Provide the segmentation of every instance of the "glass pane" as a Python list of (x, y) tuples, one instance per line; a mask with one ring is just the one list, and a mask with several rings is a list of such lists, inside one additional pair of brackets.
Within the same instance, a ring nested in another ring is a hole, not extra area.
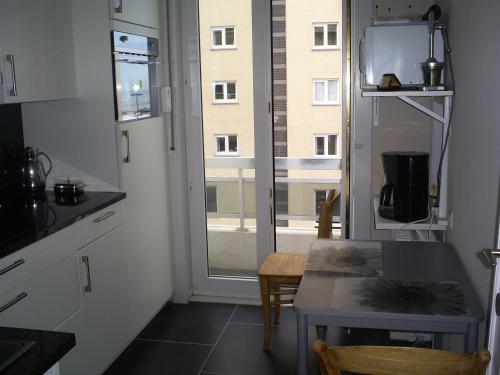
[(329, 80), (328, 83), (328, 101), (336, 103), (338, 100), (338, 82), (335, 80)]
[(337, 136), (335, 135), (329, 135), (328, 138), (328, 155), (336, 155), (336, 148)]
[(234, 45), (234, 28), (226, 28), (226, 45)]
[(233, 82), (228, 82), (227, 85), (227, 99), (236, 99), (236, 84)]
[[(202, 118), (204, 150), (205, 182), (207, 186), (216, 186), (218, 198), (217, 212), (207, 212), (207, 241), (208, 275), (212, 276), (236, 278), (257, 277), (257, 264), (255, 172), (253, 97), (252, 26), (252, 0), (233, 0), (229, 1), (199, 0), (199, 26), (202, 99)], [(238, 49), (228, 51), (212, 50), (210, 44), (211, 34), (205, 31), (217, 25), (233, 25), (224, 30), (225, 45), (235, 45), (235, 30), (245, 30), (238, 34)], [(246, 98), (234, 105), (212, 104), (210, 92), (212, 82), (230, 81), (225, 84), (225, 99), (236, 102), (237, 95)], [(213, 142), (221, 143), (224, 154), (216, 154)], [(216, 136), (226, 136), (224, 146)]]
[(217, 46), (221, 46), (222, 44), (222, 31), (220, 30), (214, 30), (213, 32), (214, 38), (213, 36), (214, 45)]
[[(280, 65), (273, 67), (273, 122), (275, 167), (274, 176), (275, 180), (276, 252), (306, 252), (317, 237), (317, 205), (316, 191), (322, 191), (317, 195), (324, 200), (327, 191), (334, 189), (340, 193), (343, 181), (342, 170), (341, 149), (336, 149), (337, 158), (318, 158), (318, 154), (322, 156), (329, 154), (336, 143), (329, 144), (335, 134), (342, 138), (342, 106), (311, 106), (311, 102), (320, 104), (328, 102), (330, 96), (335, 99), (340, 99), (337, 94), (332, 96), (326, 86), (328, 79), (340, 78), (337, 86), (332, 86), (333, 92), (340, 83), (342, 68), (342, 53), (335, 53), (316, 51), (311, 48), (310, 32), (313, 32), (313, 45), (319, 47), (326, 46), (331, 35), (326, 35), (336, 30), (315, 22), (327, 22), (341, 26), (342, 16), (341, 2), (320, 0), (296, 1), (272, 0), (273, 39), (272, 54), (274, 62)], [(333, 219), (334, 225), (333, 238), (340, 238), (340, 206), (341, 198), (334, 200)], [(313, 85), (310, 93), (304, 92), (304, 86)], [(339, 39), (339, 47), (343, 48)]]
[(314, 40), (315, 46), (323, 46), (324, 44), (324, 30), (323, 26), (315, 26), (314, 29)]
[(315, 82), (314, 86), (315, 88), (315, 101), (320, 102), (325, 100), (324, 89), (325, 82)]
[(334, 46), (338, 43), (336, 43), (337, 37), (337, 25), (335, 24), (329, 24), (328, 27), (328, 45), (330, 46)]
[(217, 188), (214, 186), (207, 186), (206, 189), (206, 206), (207, 212), (213, 213), (217, 212)]
[(326, 200), (327, 196), (327, 191), (317, 190), (315, 192), (315, 215), (319, 215), (321, 208), (321, 207)]
[(217, 152), (224, 152), (226, 151), (225, 142), (225, 137), (217, 137)]
[(316, 137), (316, 155), (324, 155), (324, 137), (320, 136), (321, 137)]
[(215, 99), (218, 100), (222, 100), (224, 99), (223, 84), (216, 84), (215, 87)]

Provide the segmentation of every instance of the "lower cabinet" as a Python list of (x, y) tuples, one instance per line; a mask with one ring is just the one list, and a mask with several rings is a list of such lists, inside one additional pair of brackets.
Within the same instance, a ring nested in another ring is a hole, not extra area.
[(122, 224), (78, 251), (76, 255), (80, 270), (80, 282), (82, 297), (82, 309), (64, 324), (58, 327), (57, 331), (70, 332), (76, 333), (76, 345), (60, 362), (60, 375), (90, 375), (102, 373), (129, 343), (133, 336), (132, 327), (131, 305), (128, 276), (128, 269), (126, 231), (126, 224)]

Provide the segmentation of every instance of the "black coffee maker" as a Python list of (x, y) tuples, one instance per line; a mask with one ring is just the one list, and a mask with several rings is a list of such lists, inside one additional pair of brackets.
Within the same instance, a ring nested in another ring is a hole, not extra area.
[(428, 216), (428, 197), (429, 175), (429, 154), (422, 152), (386, 152), (382, 153), (382, 158), (385, 175), (385, 183), (380, 192), (379, 212), (380, 216), (407, 223), (419, 220), (424, 219)]

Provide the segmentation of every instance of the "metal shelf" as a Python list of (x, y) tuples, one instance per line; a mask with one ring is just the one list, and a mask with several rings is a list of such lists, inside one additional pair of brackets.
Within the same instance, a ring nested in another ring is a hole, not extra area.
[(404, 223), (386, 218), (380, 216), (378, 212), (379, 200), (379, 196), (374, 196), (373, 201), (374, 221), (375, 225), (375, 229), (394, 230), (423, 230), (444, 231), (447, 229), (448, 223), (447, 221), (442, 221), (436, 222), (437, 218), (435, 218), (433, 223), (426, 222), (413, 224)]

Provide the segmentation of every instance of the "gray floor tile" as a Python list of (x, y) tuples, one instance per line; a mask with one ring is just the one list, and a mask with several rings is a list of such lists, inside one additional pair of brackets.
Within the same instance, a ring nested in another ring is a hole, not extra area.
[(140, 334), (138, 338), (167, 340), (181, 342), (205, 344), (214, 344), (234, 311), (236, 305), (222, 304), (196, 303), (191, 303), (187, 304), (169, 304), (161, 311), (157, 315)]
[[(263, 319), (262, 308), (259, 306), (242, 305), (238, 305), (237, 309), (230, 322), (240, 323), (263, 324)], [(279, 325), (296, 325), (296, 313), (293, 307), (281, 307)], [(270, 319), (273, 319), (272, 314)]]
[(211, 346), (207, 345), (198, 345), (170, 343), (135, 340), (120, 356), (105, 373), (105, 375), (185, 375), (197, 375), (211, 350)]

